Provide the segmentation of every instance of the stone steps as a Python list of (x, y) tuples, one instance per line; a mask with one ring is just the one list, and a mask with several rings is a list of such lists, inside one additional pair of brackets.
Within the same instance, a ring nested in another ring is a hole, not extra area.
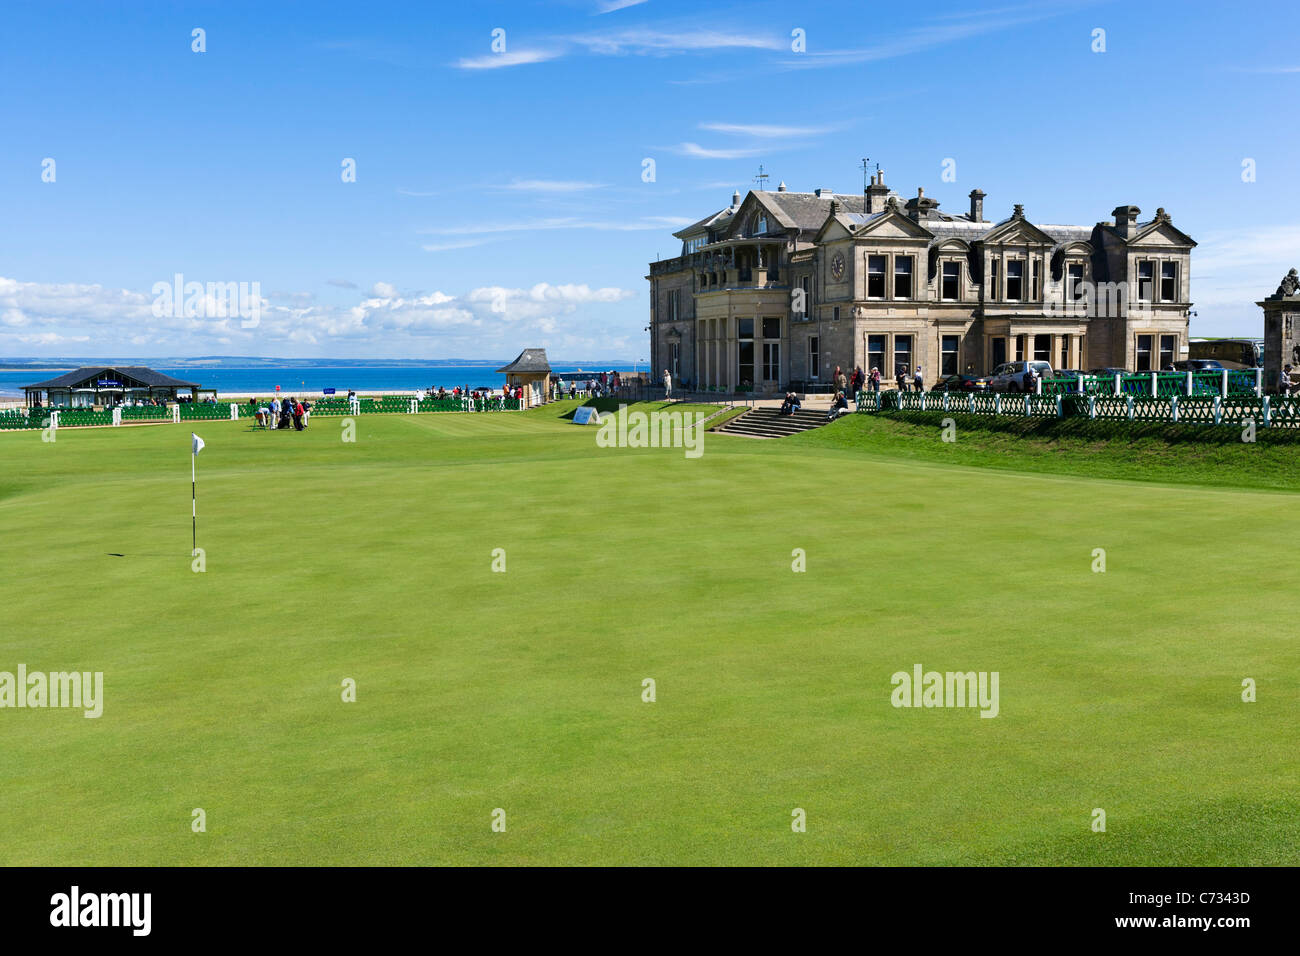
[(778, 408), (754, 408), (718, 427), (717, 432), (755, 438), (780, 438), (822, 426), (827, 423), (825, 410), (801, 410), (789, 416), (780, 416)]

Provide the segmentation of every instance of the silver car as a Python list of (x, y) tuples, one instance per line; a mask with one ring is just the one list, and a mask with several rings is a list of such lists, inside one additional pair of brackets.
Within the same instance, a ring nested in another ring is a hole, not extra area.
[(1005, 363), (995, 368), (989, 379), (989, 387), (991, 391), (1012, 392), (1020, 392), (1034, 389), (1027, 381), (1027, 369), (1032, 369), (1034, 374), (1040, 379), (1051, 376), (1052, 370), (1050, 363), (1043, 361), (1017, 361)]

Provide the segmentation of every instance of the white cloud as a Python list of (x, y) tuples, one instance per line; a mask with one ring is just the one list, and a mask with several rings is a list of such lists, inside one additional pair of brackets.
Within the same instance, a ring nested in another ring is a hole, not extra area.
[(443, 243), (425, 244), (420, 247), (425, 251), (430, 252), (438, 252), (477, 247), (487, 244), (494, 241), (493, 239), (478, 239), (474, 240), (455, 241)]
[(661, 55), (694, 51), (736, 49), (760, 49), (775, 50), (788, 49), (788, 40), (782, 36), (736, 33), (708, 29), (688, 27), (676, 30), (663, 30), (636, 28), (571, 36), (570, 40), (593, 53), (604, 55), (645, 54)]
[(345, 342), (375, 354), (412, 354), (413, 349), (450, 355), (484, 356), (516, 350), (522, 345), (546, 345), (545, 337), (556, 334), (608, 356), (621, 340), (608, 334), (608, 308), (638, 295), (633, 290), (576, 283), (538, 283), (528, 288), (480, 287), (455, 296), (442, 291), (403, 293), (393, 282), (376, 281), (368, 294), (351, 307), (321, 306), (307, 295), (291, 293), (262, 300), (260, 320), (256, 328), (243, 328), (240, 316), (154, 316), (152, 295), (94, 285), (30, 283), (0, 276), (0, 351), (20, 345), (26, 351), (92, 343), (95, 351), (111, 353), (126, 347), (263, 354), (270, 348), (290, 346), (299, 355), (325, 343)]
[(656, 231), (689, 225), (694, 219), (680, 217), (658, 216), (644, 216), (637, 219), (605, 221), (583, 219), (578, 217), (558, 217), (490, 223), (475, 223), (449, 227), (441, 227), (422, 230), (424, 235), (482, 235), (521, 232), (582, 229), (601, 231)]
[(582, 181), (567, 181), (538, 179), (522, 180), (516, 179), (511, 182), (497, 187), (502, 189), (552, 193), (569, 193), (604, 188), (607, 184)]
[(716, 132), (745, 135), (761, 138), (789, 138), (823, 135), (845, 128), (841, 125), (815, 126), (793, 126), (723, 123), (699, 123), (699, 128)]
[(559, 51), (537, 49), (498, 53), (493, 53), (476, 57), (462, 58), (455, 65), (461, 69), (472, 70), (493, 69), (544, 62), (562, 56)]
[(683, 142), (674, 147), (667, 147), (671, 151), (681, 155), (693, 158), (712, 159), (735, 159), (759, 156), (771, 151), (771, 148), (753, 148), (727, 149), (707, 148), (692, 142)]
[(648, 2), (648, 0), (603, 0), (598, 4), (596, 14), (601, 15), (609, 13)]

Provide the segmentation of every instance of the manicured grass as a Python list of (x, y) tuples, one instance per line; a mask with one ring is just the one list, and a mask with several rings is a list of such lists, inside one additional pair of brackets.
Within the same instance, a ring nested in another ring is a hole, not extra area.
[[(1241, 488), (1158, 484), (1015, 471), (1010, 449), (966, 432), (945, 448), (916, 425), (857, 416), (797, 438), (763, 442), (710, 433), (698, 460), (677, 449), (598, 449), (594, 430), (559, 419), (572, 404), (519, 413), (358, 416), (355, 444), (341, 442), (342, 419), (318, 419), (302, 434), (252, 433), (245, 423), (199, 423), (199, 538), (208, 570), (190, 571), (189, 430), (185, 425), (61, 431), (52, 445), (35, 433), (0, 433), (0, 669), (104, 671), (106, 705), (98, 721), (70, 711), (0, 709), (0, 843), (7, 864), (721, 863), (1272, 864), (1300, 862), (1294, 705), (1300, 692), (1297, 573), (1278, 543), (1296, 539), (1300, 518), (1292, 495)], [(1000, 716), (982, 720), (973, 709), (894, 709), (890, 676), (919, 662), (927, 669), (1000, 672)], [(1070, 448), (1070, 468), (1106, 472), (1107, 451)], [(1023, 444), (1026, 468), (1041, 468), (1049, 453)], [(807, 810), (807, 833), (790, 832), (793, 808)], [(193, 808), (207, 811), (207, 833), (190, 832)], [(1090, 831), (1093, 808), (1106, 809), (1107, 833)], [(1242, 679), (1257, 681), (1258, 702), (1241, 702)], [(357, 681), (357, 703), (339, 700), (344, 678)], [(642, 703), (642, 679), (657, 681), (657, 702)], [(492, 573), (493, 548), (506, 549), (506, 573)], [(491, 812), (506, 810), (507, 832), (492, 833)], [(807, 572), (791, 571), (793, 549), (805, 549)], [(1106, 549), (1107, 572), (1092, 573), (1095, 548)]]

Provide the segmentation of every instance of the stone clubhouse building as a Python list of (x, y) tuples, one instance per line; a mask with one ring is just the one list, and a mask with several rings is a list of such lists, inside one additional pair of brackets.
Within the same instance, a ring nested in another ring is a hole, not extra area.
[(1008, 217), (993, 221), (985, 215), (985, 192), (971, 190), (968, 211), (950, 215), (921, 190), (906, 200), (890, 189), (878, 171), (861, 195), (777, 190), (733, 194), (731, 205), (673, 234), (682, 241), (680, 256), (651, 263), (651, 367), (656, 378), (667, 368), (675, 381), (693, 387), (774, 391), (832, 381), (835, 368), (877, 367), (888, 382), (902, 366), (910, 373), (920, 364), (927, 387), (948, 373), (987, 374), (1006, 361), (1045, 360), (1055, 369), (1122, 368), (1137, 371), (1160, 370), (1188, 354), (1190, 253), (1196, 242), (1175, 227), (1163, 208), (1145, 222), (1137, 205), (1117, 206), (1110, 220), (1089, 226), (1036, 223), (1016, 204)]

